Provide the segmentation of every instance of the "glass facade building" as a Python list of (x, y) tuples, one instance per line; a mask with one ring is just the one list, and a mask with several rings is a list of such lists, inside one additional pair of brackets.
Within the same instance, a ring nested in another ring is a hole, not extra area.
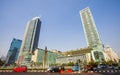
[[(32, 59), (31, 62), (34, 63), (41, 63), (39, 66), (42, 64), (42, 66), (41, 66), (42, 68), (44, 63), (44, 68), (50, 66), (52, 64), (56, 64), (56, 61), (57, 57), (62, 56), (64, 55), (58, 53), (49, 51), (47, 50), (45, 55), (45, 50), (43, 49), (36, 48), (34, 52), (34, 55), (32, 55)], [(45, 57), (43, 56), (46, 55)]]
[(26, 64), (30, 62), (31, 61), (31, 57), (36, 47), (37, 49), (38, 45), (39, 39), (41, 24), (41, 22), (39, 17), (36, 17), (34, 18), (28, 22), (24, 36), (20, 51), (19, 57), (17, 63), (22, 64)]
[(88, 46), (92, 48), (93, 48), (92, 54), (93, 58), (93, 59), (98, 61), (102, 59), (103, 57), (103, 53), (102, 53), (104, 49), (103, 46), (103, 45), (100, 39), (96, 26), (91, 12), (89, 8), (88, 7), (80, 11), (80, 14), (81, 18), (84, 31), (87, 43)]
[(85, 63), (86, 64), (87, 63), (86, 58), (87, 53), (85, 54), (73, 55), (69, 56), (65, 56), (59, 57), (56, 59), (56, 63), (61, 64), (66, 64), (70, 62), (73, 62), (74, 64), (77, 63), (78, 60), (80, 60), (82, 64)]
[(7, 54), (6, 63), (8, 65), (15, 63), (15, 61), (17, 61), (18, 56), (20, 49), (22, 41), (23, 40), (16, 39), (14, 38), (11, 43), (10, 48)]
[(80, 11), (80, 12), (82, 23), (84, 30), (85, 35), (87, 43), (87, 45), (93, 48), (97, 48), (98, 49), (103, 50), (103, 45), (98, 34), (98, 32), (94, 21), (90, 10), (88, 7), (84, 9)]
[(84, 65), (89, 64), (89, 63), (91, 60), (91, 54), (92, 48), (80, 48), (82, 49), (70, 50), (63, 53), (65, 55), (63, 56), (57, 57), (56, 62), (56, 63), (61, 64), (66, 64), (72, 62), (75, 64), (76, 62), (77, 64), (78, 59), (82, 65), (83, 63)]

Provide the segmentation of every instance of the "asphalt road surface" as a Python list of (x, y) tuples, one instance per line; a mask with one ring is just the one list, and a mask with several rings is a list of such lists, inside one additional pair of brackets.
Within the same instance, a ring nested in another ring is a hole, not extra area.
[(0, 75), (120, 75), (120, 72), (116, 72), (115, 74), (115, 72), (111, 73), (61, 73), (63, 74), (59, 73), (55, 73), (41, 72), (28, 72), (24, 73), (20, 72), (21, 73), (9, 72), (0, 72)]

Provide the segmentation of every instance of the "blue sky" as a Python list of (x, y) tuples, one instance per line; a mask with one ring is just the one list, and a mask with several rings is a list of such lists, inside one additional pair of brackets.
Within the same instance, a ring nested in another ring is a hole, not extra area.
[(22, 39), (23, 39), (23, 37), (27, 22), (33, 18), (33, 17), (40, 16), (41, 18), (42, 24), (39, 41), (39, 48), (45, 48), (45, 46), (47, 46), (49, 50), (54, 49), (60, 50), (61, 51), (65, 51), (79, 48), (83, 48), (87, 47), (85, 38), (81, 21), (79, 13), (79, 11), (85, 8), (85, 7), (89, 7), (90, 8), (94, 18), (100, 37), (104, 45), (110, 45), (117, 53), (120, 52), (120, 6), (120, 0), (0, 0), (0, 46), (0, 56), (2, 55), (6, 55), (8, 50), (9, 50), (10, 44), (13, 38)]

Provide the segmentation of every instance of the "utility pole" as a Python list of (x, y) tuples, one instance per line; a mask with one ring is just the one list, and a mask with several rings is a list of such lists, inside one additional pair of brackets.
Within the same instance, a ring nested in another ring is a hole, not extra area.
[(47, 57), (46, 59), (47, 55), (47, 47), (46, 45), (43, 57), (43, 68), (45, 68), (46, 64)]

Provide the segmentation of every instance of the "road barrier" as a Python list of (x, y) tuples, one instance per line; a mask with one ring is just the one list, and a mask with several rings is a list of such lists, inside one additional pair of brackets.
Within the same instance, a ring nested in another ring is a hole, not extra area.
[(120, 72), (120, 70), (102, 70), (100, 71), (93, 71), (96, 72)]
[[(116, 72), (120, 72), (120, 70), (99, 70), (101, 71), (97, 70), (99, 71), (88, 71), (84, 73), (95, 73), (93, 72), (98, 73), (100, 73), (105, 72), (103, 73), (108, 72), (112, 72), (112, 73)], [(70, 69), (66, 70), (61, 70), (60, 73), (83, 73), (85, 71), (80, 71), (82, 70), (74, 72)], [(48, 72), (45, 70), (27, 70), (27, 72)], [(0, 72), (14, 72), (11, 70), (0, 70)]]

